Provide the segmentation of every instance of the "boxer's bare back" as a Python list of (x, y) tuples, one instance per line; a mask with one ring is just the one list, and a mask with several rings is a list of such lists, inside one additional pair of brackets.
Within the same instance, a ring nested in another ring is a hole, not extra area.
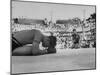
[(42, 33), (38, 30), (32, 29), (34, 30), (26, 30), (20, 31), (14, 34), (14, 37), (22, 44), (32, 44), (34, 40), (36, 40), (40, 42), (41, 41), (43, 37)]
[[(26, 30), (20, 31), (14, 34), (13, 37), (14, 37), (18, 40), (16, 41), (19, 41), (23, 46), (21, 47), (16, 48), (13, 52), (13, 55), (28, 55), (33, 54), (34, 55), (43, 54), (47, 51), (43, 50), (42, 51), (39, 49), (39, 45), (42, 40), (44, 37), (44, 35), (38, 30), (32, 29), (34, 30)], [(32, 44), (32, 46), (25, 46), (23, 45), (26, 45), (27, 44)]]

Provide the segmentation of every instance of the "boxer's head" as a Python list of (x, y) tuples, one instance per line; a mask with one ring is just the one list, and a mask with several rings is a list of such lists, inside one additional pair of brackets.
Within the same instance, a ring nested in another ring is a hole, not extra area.
[(42, 41), (42, 46), (45, 47), (49, 47), (50, 45), (50, 40), (48, 36), (44, 36), (43, 40)]

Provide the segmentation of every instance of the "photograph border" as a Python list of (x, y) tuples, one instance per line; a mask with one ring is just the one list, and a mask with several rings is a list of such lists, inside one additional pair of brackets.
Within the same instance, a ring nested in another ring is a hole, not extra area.
[[(17, 75), (17, 74), (38, 74), (38, 73), (53, 73), (53, 72), (70, 72), (70, 71), (85, 71), (85, 70), (96, 70), (97, 67), (96, 65), (97, 65), (96, 58), (98, 56), (96, 54), (97, 53), (97, 25), (96, 25), (96, 36), (95, 36), (96, 37), (96, 48), (95, 48), (95, 68), (92, 69), (75, 69), (75, 70), (45, 71), (45, 72), (29, 72), (29, 73), (15, 73), (15, 74), (12, 74), (12, 41), (11, 40), (12, 40), (12, 35), (11, 34), (12, 34), (12, 29), (11, 29), (11, 26), (12, 26), (11, 20), (12, 21), (12, 1), (16, 1), (16, 2), (31, 2), (32, 3), (33, 2), (33, 3), (59, 4), (59, 5), (94, 6), (95, 7), (95, 13), (96, 13), (96, 15), (97, 15), (97, 6), (96, 5), (87, 5), (87, 4), (71, 4), (71, 3), (42, 2), (42, 1), (24, 1), (24, 0), (10, 0), (10, 73), (11, 75)], [(96, 16), (96, 22), (97, 22), (97, 16)], [(97, 24), (97, 23), (96, 23)]]

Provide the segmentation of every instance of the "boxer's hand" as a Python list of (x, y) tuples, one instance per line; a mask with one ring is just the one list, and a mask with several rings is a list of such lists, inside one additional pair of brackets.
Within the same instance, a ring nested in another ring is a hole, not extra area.
[(38, 43), (34, 41), (32, 45), (34, 48), (39, 48), (39, 43)]

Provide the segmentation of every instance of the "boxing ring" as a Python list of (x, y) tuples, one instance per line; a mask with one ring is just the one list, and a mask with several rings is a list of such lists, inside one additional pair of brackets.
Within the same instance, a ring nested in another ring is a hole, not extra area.
[(96, 61), (95, 56), (95, 48), (82, 48), (80, 49), (58, 49), (56, 54), (48, 54), (37, 56), (14, 56), (10, 57), (12, 58), (12, 72), (13, 74), (22, 73), (30, 73), (45, 72), (58, 71), (62, 71), (67, 70), (65, 71), (74, 70), (82, 70), (87, 69), (85, 70), (90, 69), (95, 69), (95, 63), (96, 65), (95, 61), (96, 63), (95, 59)]

